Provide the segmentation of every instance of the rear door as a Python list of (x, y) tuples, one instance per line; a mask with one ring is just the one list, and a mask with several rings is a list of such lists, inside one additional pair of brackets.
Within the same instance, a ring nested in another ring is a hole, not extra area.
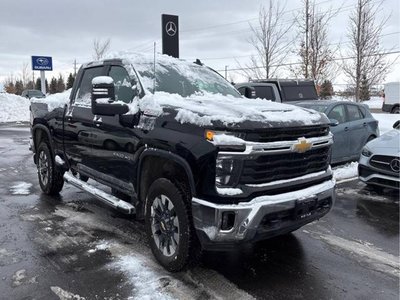
[(353, 104), (346, 104), (347, 116), (347, 124), (349, 136), (349, 144), (350, 154), (352, 158), (358, 158), (365, 143), (368, 138), (369, 133), (367, 129), (368, 124), (366, 119), (365, 119), (363, 114), (358, 106)]
[(350, 156), (349, 141), (349, 131), (348, 125), (346, 121), (346, 110), (344, 104), (339, 104), (332, 107), (327, 113), (328, 118), (337, 120), (340, 123), (336, 126), (332, 126), (331, 131), (334, 136), (334, 143), (332, 147), (332, 163), (336, 163), (345, 160)]

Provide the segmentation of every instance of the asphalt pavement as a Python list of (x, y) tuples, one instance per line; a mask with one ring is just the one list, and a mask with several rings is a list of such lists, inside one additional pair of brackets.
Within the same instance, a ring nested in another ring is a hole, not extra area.
[(31, 153), (28, 149), (29, 139), (29, 128), (24, 125), (0, 125), (0, 299), (189, 299), (399, 299), (399, 193), (387, 190), (377, 193), (356, 180), (339, 183), (337, 189), (337, 200), (334, 208), (327, 216), (300, 229), (292, 234), (268, 240), (248, 248), (232, 252), (206, 252), (199, 266), (191, 270), (175, 274), (171, 274), (162, 269), (153, 258), (144, 236), (143, 223), (119, 213), (95, 200), (89, 195), (73, 187), (66, 185), (59, 197), (49, 197), (41, 193)]

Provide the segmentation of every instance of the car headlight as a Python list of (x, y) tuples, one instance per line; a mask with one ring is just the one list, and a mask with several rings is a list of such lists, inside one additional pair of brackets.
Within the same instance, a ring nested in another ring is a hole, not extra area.
[(228, 157), (218, 157), (216, 161), (216, 174), (215, 181), (217, 186), (222, 187), (231, 187), (236, 185), (239, 178), (241, 164), (240, 160), (236, 160)]
[(366, 157), (370, 157), (372, 156), (372, 152), (366, 147), (365, 146), (362, 150), (361, 154)]

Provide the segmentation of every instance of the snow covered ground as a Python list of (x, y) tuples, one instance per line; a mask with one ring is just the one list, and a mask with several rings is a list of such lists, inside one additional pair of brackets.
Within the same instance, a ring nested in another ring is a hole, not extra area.
[(362, 102), (362, 103), (367, 105), (370, 109), (381, 109), (382, 107), (383, 102), (383, 98), (381, 97), (371, 97), (371, 99), (367, 101)]
[(375, 119), (379, 121), (379, 127), (380, 133), (381, 135), (393, 129), (393, 125), (396, 121), (400, 120), (400, 116), (399, 114), (379, 113), (374, 113), (372, 114)]

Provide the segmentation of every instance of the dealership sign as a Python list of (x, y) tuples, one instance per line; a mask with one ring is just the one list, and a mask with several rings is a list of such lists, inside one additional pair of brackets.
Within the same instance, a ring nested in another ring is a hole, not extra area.
[(53, 70), (52, 63), (52, 57), (44, 56), (32, 56), (32, 70), (45, 71), (51, 71)]
[(162, 14), (162, 47), (163, 53), (174, 57), (179, 58), (179, 29), (178, 16), (174, 15), (170, 15)]

